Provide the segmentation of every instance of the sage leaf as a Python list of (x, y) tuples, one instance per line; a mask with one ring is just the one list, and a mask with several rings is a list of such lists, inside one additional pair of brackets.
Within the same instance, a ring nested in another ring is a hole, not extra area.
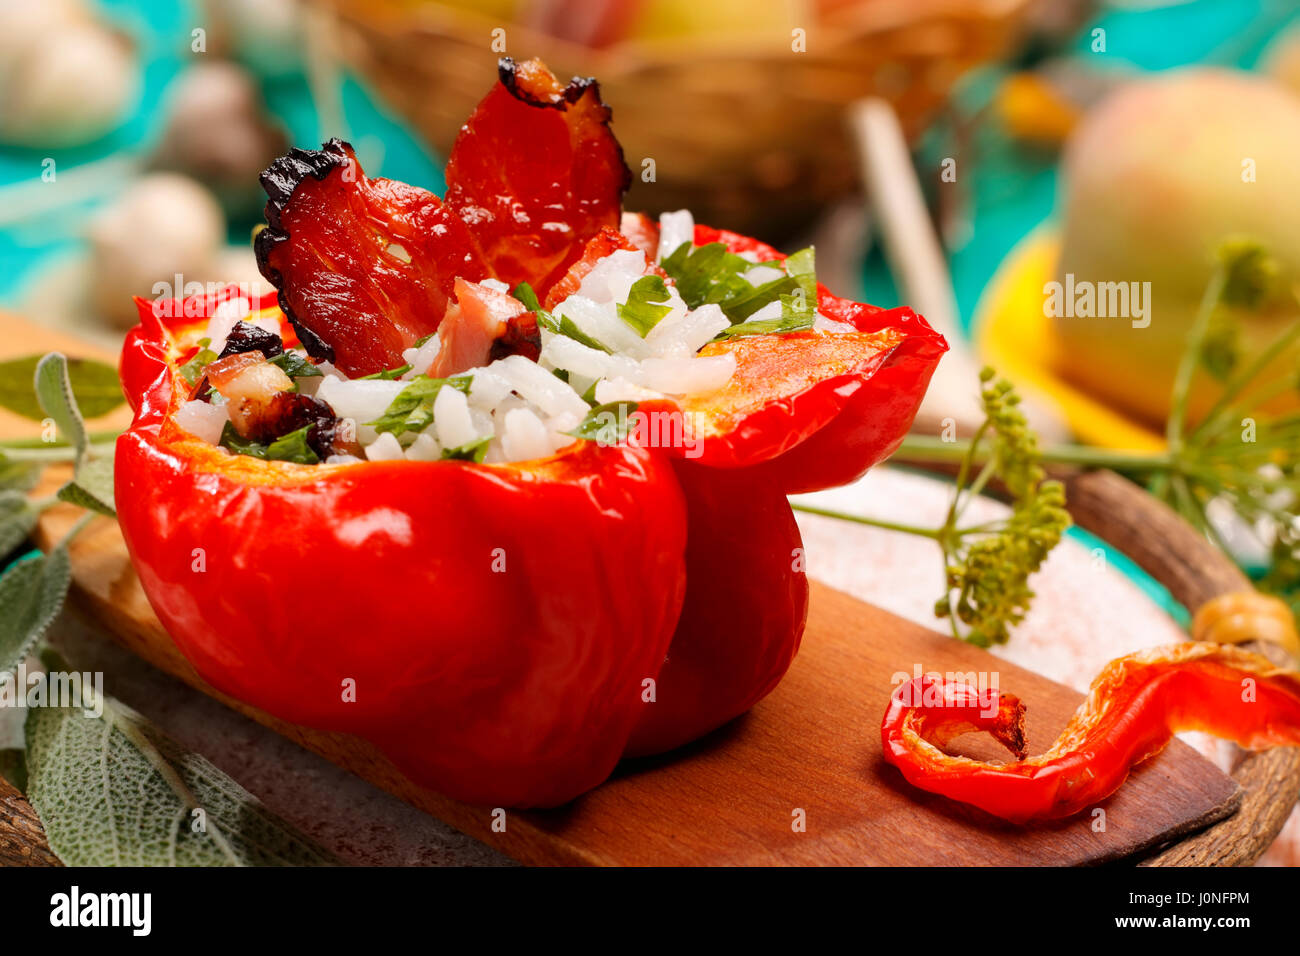
[(87, 437), (83, 419), (72, 391), (66, 357), (59, 353), (50, 353), (42, 358), (36, 366), (34, 379), (36, 396), (41, 408), (48, 417), (52, 419), (65, 440), (75, 448), (78, 463), (87, 451)]
[(29, 708), (26, 720), (28, 797), (41, 820), (54, 853), (67, 865), (186, 866), (332, 865), (339, 861), (266, 810), (260, 802), (202, 756), (185, 750), (140, 716), (114, 700), (103, 699), (102, 716), (92, 716), (99, 707), (55, 706)]
[(6, 557), (26, 539), (35, 526), (38, 514), (24, 494), (16, 491), (0, 491), (0, 561)]
[(69, 558), (65, 547), (56, 547), (47, 555), (34, 555), (14, 563), (0, 577), (0, 607), (5, 611), (0, 617), (0, 671), (10, 671), (16, 668), (48, 630), (64, 604), (71, 579)]
[(26, 492), (34, 488), (41, 474), (42, 468), (40, 462), (30, 461), (14, 460), (0, 453), (0, 490)]
[(62, 487), (57, 494), (60, 499), (114, 517), (112, 458), (88, 459), (88, 440), (77, 397), (73, 394), (66, 357), (59, 353), (49, 353), (37, 365), (35, 375), (35, 391), (41, 407), (54, 422), (66, 441), (75, 449), (76, 457), (73, 480)]
[[(78, 396), (84, 414), (91, 418), (97, 418), (113, 410), (124, 402), (117, 371), (112, 365), (93, 360), (73, 358), (66, 361), (70, 381)], [(0, 406), (32, 420), (39, 421), (47, 414), (33, 392), (32, 385), (41, 356), (34, 355), (0, 362)]]
[(116, 517), (113, 481), (113, 458), (87, 458), (76, 470), (75, 477), (60, 488), (57, 493), (58, 499), (92, 510), (110, 517)]

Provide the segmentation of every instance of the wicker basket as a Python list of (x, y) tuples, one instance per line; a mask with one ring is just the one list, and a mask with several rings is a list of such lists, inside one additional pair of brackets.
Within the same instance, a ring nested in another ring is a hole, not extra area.
[[(894, 104), (909, 135), (919, 133), (963, 70), (1006, 53), (1015, 43), (1037, 0), (873, 0), (841, 9), (834, 23), (807, 25), (806, 52), (793, 53), (791, 39), (781, 36), (760, 47), (753, 41), (717, 36), (682, 42), (627, 42), (600, 50), (576, 46), (521, 26), (432, 2), (404, 0), (312, 0), (316, 7), (332, 15), (341, 56), (445, 156), (459, 128), (496, 76), (492, 30), (505, 26), (507, 52), (518, 58), (541, 56), (557, 74), (596, 75), (615, 114), (615, 127), (635, 176), (627, 206), (653, 212), (689, 206), (703, 221), (776, 238), (811, 220), (821, 204), (854, 188), (857, 168), (844, 127), (844, 105), (867, 95), (883, 96)], [(646, 157), (655, 160), (655, 182), (644, 182), (641, 174)]]

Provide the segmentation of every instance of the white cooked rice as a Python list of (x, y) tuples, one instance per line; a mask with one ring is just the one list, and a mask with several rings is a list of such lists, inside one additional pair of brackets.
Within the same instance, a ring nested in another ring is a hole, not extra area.
[(694, 230), (694, 222), (692, 213), (686, 209), (673, 212), (666, 212), (660, 216), (660, 237), (656, 261), (658, 263), (668, 256), (685, 242), (693, 242)]
[(447, 449), (458, 448), (470, 444), (482, 436), (476, 430), (472, 421), (466, 396), (460, 390), (450, 387), (443, 387), (438, 393), (433, 406), (435, 435), (440, 444)]
[(392, 433), (386, 432), (379, 435), (376, 440), (364, 448), (367, 459), (371, 461), (400, 460), (405, 458), (405, 453), (397, 438)]
[(218, 443), (225, 425), (230, 420), (227, 405), (215, 405), (200, 401), (187, 401), (180, 406), (173, 418), (174, 423), (199, 439), (214, 445)]

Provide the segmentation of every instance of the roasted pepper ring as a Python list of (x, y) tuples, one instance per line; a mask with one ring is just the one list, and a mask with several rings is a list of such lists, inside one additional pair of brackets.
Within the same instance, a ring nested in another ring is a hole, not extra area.
[[(1023, 704), (1014, 696), (945, 681), (937, 675), (919, 676), (895, 689), (881, 725), (883, 755), (914, 786), (976, 807), (1017, 824), (1067, 817), (1097, 804), (1121, 787), (1133, 766), (1161, 752), (1176, 731), (1201, 730), (1256, 750), (1281, 745), (1300, 746), (1300, 674), (1279, 668), (1261, 656), (1228, 645), (1186, 643), (1134, 653), (1110, 662), (1093, 682), (1087, 698), (1052, 747), (1039, 757), (1026, 756)], [(944, 754), (942, 746), (967, 732), (988, 732), (1011, 750), (1019, 762), (1004, 765)]]

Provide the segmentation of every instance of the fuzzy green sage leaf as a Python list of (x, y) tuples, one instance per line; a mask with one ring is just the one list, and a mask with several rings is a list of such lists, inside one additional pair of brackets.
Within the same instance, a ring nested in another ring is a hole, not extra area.
[(75, 706), (30, 707), (26, 720), (28, 795), (44, 826), (51, 848), (62, 861), (71, 866), (203, 866), (332, 865), (339, 861), (269, 812), (259, 801), (202, 756), (186, 751), (137, 714), (110, 698), (97, 707), (84, 698)]
[(34, 528), (39, 514), (29, 500), (23, 493), (16, 491), (1, 491), (0, 496), (0, 563), (24, 541)]
[(55, 547), (48, 555), (35, 554), (14, 563), (0, 577), (0, 607), (5, 611), (0, 617), (0, 671), (12, 671), (45, 634), (63, 606), (71, 579), (69, 558), (65, 547)]
[[(96, 419), (124, 403), (117, 371), (113, 366), (94, 359), (65, 359), (72, 387), (76, 390), (84, 415)], [(34, 355), (0, 362), (0, 406), (31, 420), (40, 421), (46, 414), (33, 391), (32, 385), (41, 357)]]

